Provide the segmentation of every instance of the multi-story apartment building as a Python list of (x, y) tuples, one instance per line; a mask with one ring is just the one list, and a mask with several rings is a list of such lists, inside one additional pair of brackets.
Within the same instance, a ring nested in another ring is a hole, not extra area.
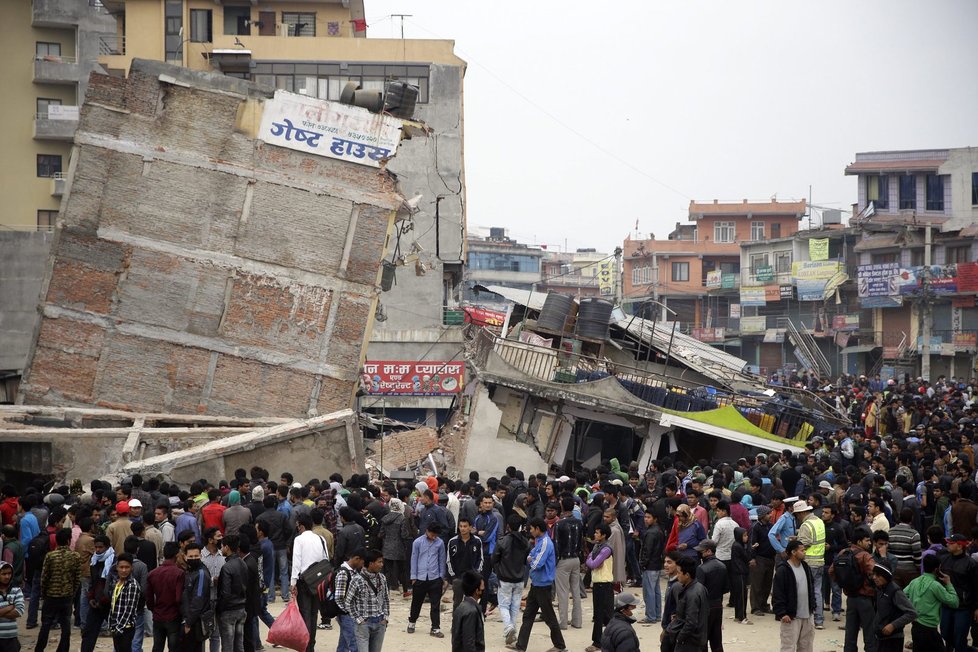
[(506, 235), (506, 229), (499, 227), (491, 227), (488, 236), (470, 234), (467, 241), (467, 254), (465, 276), (465, 294), (464, 298), (467, 303), (504, 311), (510, 302), (497, 295), (477, 290), (475, 286), (486, 286), (495, 285), (531, 291), (538, 290), (541, 279), (541, 271), (546, 252), (540, 248), (520, 243)]
[(538, 287), (539, 291), (564, 293), (579, 297), (601, 297), (611, 301), (616, 299), (619, 281), (618, 260), (616, 255), (597, 252), (595, 248), (580, 248), (573, 252), (547, 252), (543, 260), (540, 280)]
[(760, 202), (722, 203), (715, 200), (711, 202), (691, 202), (689, 208), (689, 224), (678, 225), (666, 240), (648, 239), (628, 239), (624, 242), (623, 281), (623, 303), (626, 311), (645, 316), (656, 315), (663, 319), (663, 312), (654, 301), (666, 306), (669, 311), (667, 318), (695, 328), (719, 325), (729, 316), (729, 302), (727, 296), (711, 295), (707, 292), (707, 278), (715, 274), (725, 274), (738, 280), (741, 269), (740, 243), (790, 236), (798, 230), (798, 222), (806, 212), (806, 202)]
[[(401, 222), (390, 236), (394, 279), (389, 290), (381, 294), (377, 320), (365, 355), (368, 363), (444, 363), (461, 360), (461, 328), (445, 318), (446, 308), (459, 304), (465, 249), (465, 181), (462, 155), (464, 62), (454, 54), (452, 40), (368, 39), (363, 0), (269, 0), (262, 2), (215, 2), (211, 0), (102, 0), (117, 22), (113, 35), (102, 39), (102, 65), (115, 74), (125, 74), (133, 58), (162, 60), (199, 70), (210, 70), (250, 80), (267, 89), (279, 89), (331, 101), (339, 100), (343, 87), (352, 80), (366, 90), (383, 90), (388, 81), (407, 81), (420, 90), (413, 118), (424, 122), (431, 132), (405, 143), (386, 166), (397, 175), (403, 196), (417, 199), (411, 220)], [(440, 423), (457, 394), (453, 392), (404, 392), (362, 396), (360, 408), (409, 422)]]
[(67, 169), (72, 138), (78, 123), (78, 106), (83, 100), (90, 72), (98, 69), (98, 47), (100, 35), (114, 31), (115, 21), (97, 3), (90, 0), (11, 0), (0, 4), (0, 57), (3, 61), (5, 100), (0, 107), (0, 188), (4, 201), (0, 213), (0, 230), (50, 230), (55, 222), (64, 186), (61, 176)]
[[(845, 174), (857, 177), (858, 197), (854, 210), (853, 223), (862, 233), (854, 248), (859, 257), (857, 275), (862, 308), (872, 310), (872, 327), (860, 341), (865, 357), (858, 365), (858, 371), (883, 369), (884, 373), (917, 373), (935, 379), (940, 375), (974, 375), (978, 310), (974, 300), (977, 289), (962, 270), (971, 268), (978, 255), (978, 147), (857, 153), (855, 161), (845, 168)], [(924, 331), (931, 332), (925, 348), (923, 338)]]

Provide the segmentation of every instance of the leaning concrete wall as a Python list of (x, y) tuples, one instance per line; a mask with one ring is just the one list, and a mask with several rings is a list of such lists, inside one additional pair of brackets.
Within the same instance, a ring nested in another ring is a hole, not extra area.
[(94, 405), (128, 410), (247, 416), (303, 417), (350, 407), (366, 333), (371, 331), (380, 263), (400, 198), (391, 175), (384, 171), (280, 148), (253, 140), (265, 95), (254, 86), (232, 78), (137, 59), (126, 79), (93, 75), (76, 136), (60, 227), (56, 234), (39, 326), (20, 402), (53, 405)]
[(46, 269), (52, 237), (48, 232), (32, 232), (0, 231), (0, 371), (10, 371), (19, 372), (25, 368), (38, 316), (37, 306)]

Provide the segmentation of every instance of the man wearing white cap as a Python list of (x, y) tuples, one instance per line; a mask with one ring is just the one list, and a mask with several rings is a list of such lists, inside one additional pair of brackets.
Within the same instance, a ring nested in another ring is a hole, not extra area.
[(826, 535), (824, 522), (814, 514), (813, 508), (805, 501), (797, 501), (793, 508), (793, 514), (798, 524), (798, 538), (805, 546), (807, 563), (811, 570), (815, 594), (819, 598), (810, 608), (814, 618), (815, 629), (824, 629), (824, 617), (822, 595), (822, 584), (825, 568), (824, 564)]
[(131, 499), (128, 501), (129, 509), (129, 519), (133, 522), (142, 522), (143, 506), (141, 501), (137, 499)]

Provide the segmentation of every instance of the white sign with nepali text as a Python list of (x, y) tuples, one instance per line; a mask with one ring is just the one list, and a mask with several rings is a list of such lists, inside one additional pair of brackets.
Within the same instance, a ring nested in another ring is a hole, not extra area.
[(267, 143), (315, 155), (324, 156), (362, 165), (380, 167), (382, 162), (395, 154), (401, 138), (402, 121), (393, 117), (374, 113), (362, 108), (277, 90), (273, 99), (265, 102), (259, 135), (259, 139)]

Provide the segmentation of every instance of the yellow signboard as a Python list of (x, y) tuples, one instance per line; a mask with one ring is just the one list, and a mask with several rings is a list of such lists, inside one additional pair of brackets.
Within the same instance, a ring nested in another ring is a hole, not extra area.
[(809, 239), (809, 257), (811, 261), (824, 261), (828, 259), (829, 255), (829, 238), (822, 238), (820, 239)]

